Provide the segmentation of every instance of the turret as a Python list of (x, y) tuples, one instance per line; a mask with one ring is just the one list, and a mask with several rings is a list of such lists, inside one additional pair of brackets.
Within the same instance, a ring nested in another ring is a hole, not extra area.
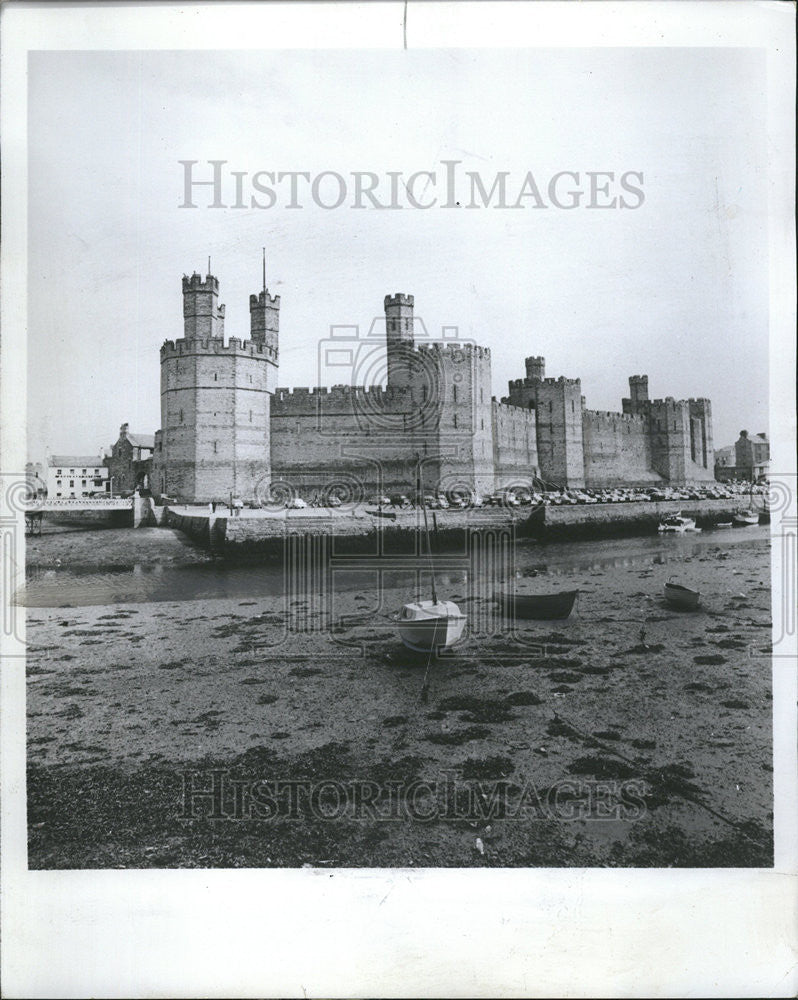
[(545, 359), (542, 355), (525, 358), (526, 375), (527, 379), (536, 380), (542, 380), (545, 376)]
[(414, 295), (398, 293), (384, 298), (384, 306), (386, 322), (387, 372), (387, 385), (391, 388), (409, 388), (412, 382), (414, 339), (413, 315)]
[(189, 339), (194, 338), (206, 339), (211, 338), (224, 338), (224, 305), (218, 304), (218, 279), (209, 273), (204, 280), (195, 271), (190, 278), (184, 274), (182, 281), (183, 295), (184, 337)]
[(645, 402), (649, 400), (648, 379), (648, 375), (634, 375), (629, 377), (630, 399), (633, 406), (641, 402)]
[(265, 287), (258, 295), (250, 294), (250, 339), (257, 344), (264, 344), (277, 353), (279, 340), (279, 321), (280, 295), (271, 296)]
[(280, 295), (270, 296), (266, 284), (266, 260), (264, 247), (263, 254), (263, 267), (262, 290), (258, 295), (250, 295), (250, 316), (251, 320), (250, 339), (257, 344), (264, 344), (272, 350), (276, 358), (278, 350)]

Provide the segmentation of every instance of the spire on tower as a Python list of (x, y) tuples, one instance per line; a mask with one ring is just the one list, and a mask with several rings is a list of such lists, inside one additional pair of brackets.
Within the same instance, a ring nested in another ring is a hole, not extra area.
[(263, 253), (262, 268), (262, 289), (265, 293), (266, 289), (266, 273), (265, 250), (265, 245), (262, 249)]
[(208, 267), (207, 274), (211, 276), (211, 257), (209, 254), (208, 259)]

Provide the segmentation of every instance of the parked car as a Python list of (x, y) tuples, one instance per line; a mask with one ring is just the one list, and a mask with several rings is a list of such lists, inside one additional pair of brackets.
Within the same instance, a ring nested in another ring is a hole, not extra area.
[(391, 501), (388, 497), (379, 495), (375, 495), (370, 498), (368, 502), (370, 504), (382, 507), (390, 505)]
[(308, 505), (306, 501), (300, 497), (295, 497), (290, 499), (286, 505), (287, 509), (304, 509), (308, 507)]
[(392, 495), (390, 498), (390, 504), (395, 507), (404, 508), (409, 507), (411, 503), (410, 499), (405, 495)]

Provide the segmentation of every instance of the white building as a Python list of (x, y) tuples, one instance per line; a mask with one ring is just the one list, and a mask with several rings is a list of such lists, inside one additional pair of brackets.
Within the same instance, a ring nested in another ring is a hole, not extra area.
[(102, 456), (87, 456), (53, 455), (48, 460), (47, 479), (48, 499), (65, 498), (80, 498), (96, 493), (110, 493), (109, 468), (103, 464)]

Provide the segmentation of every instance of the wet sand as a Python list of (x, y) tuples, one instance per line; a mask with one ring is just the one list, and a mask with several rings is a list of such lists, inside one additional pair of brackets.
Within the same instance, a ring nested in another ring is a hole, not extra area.
[[(492, 634), (470, 636), (454, 657), (431, 661), (427, 703), (420, 699), (427, 659), (402, 648), (389, 615), (410, 595), (388, 590), (379, 605), (367, 589), (336, 595), (336, 622), (328, 622), (312, 602), (257, 597), (28, 611), (29, 864), (32, 868), (333, 866), (769, 866), (772, 862), (772, 764), (769, 543), (765, 534), (752, 546), (711, 547), (678, 565), (576, 570), (542, 587), (582, 591), (575, 614), (565, 622), (520, 622), (514, 632), (496, 621), (494, 604), (455, 593), (475, 628)], [(661, 600), (664, 581), (672, 574), (702, 592), (702, 610), (679, 614)], [(307, 781), (270, 816), (269, 781)], [(186, 789), (211, 790), (215, 779), (222, 798), (186, 799)]]

